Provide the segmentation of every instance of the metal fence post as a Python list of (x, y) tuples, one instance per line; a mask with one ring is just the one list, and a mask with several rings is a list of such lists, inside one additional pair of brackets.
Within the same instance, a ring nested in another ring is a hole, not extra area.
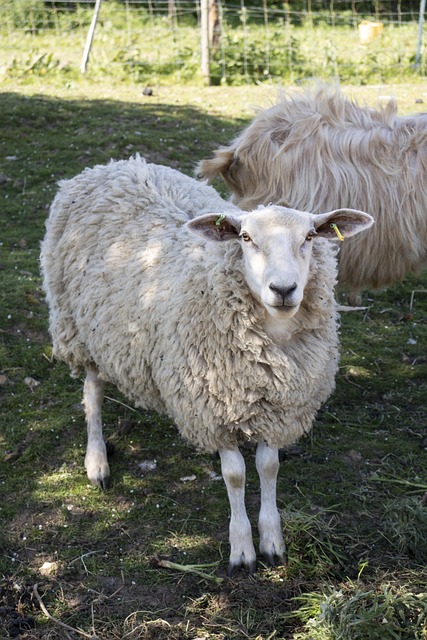
[(209, 35), (209, 0), (200, 0), (201, 20), (201, 69), (203, 80), (206, 85), (210, 85), (210, 58)]
[(426, 0), (420, 0), (420, 8), (418, 28), (418, 38), (416, 55), (415, 62), (415, 66), (418, 67), (420, 66), (421, 56), (422, 41), (423, 31), (424, 16), (426, 4)]
[(95, 29), (102, 0), (96, 0), (94, 12), (89, 30), (87, 37), (84, 51), (81, 63), (80, 70), (83, 75), (86, 71), (86, 68), (91, 48)]

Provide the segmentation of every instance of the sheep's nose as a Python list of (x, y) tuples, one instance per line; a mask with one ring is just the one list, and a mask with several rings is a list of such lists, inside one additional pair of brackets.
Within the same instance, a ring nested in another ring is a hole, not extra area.
[(292, 285), (285, 287), (276, 285), (273, 283), (269, 283), (269, 288), (282, 299), (282, 304), (284, 305), (287, 298), (295, 291), (297, 287), (297, 283), (294, 282)]

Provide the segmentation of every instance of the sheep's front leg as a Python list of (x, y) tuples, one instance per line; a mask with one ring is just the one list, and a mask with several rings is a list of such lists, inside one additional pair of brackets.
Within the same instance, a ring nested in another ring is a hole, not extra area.
[(278, 449), (269, 447), (263, 443), (259, 443), (257, 448), (256, 457), (256, 467), (260, 478), (261, 496), (261, 505), (258, 524), (260, 537), (260, 552), (272, 566), (285, 562), (285, 547), (280, 518), (276, 503), (276, 486), (279, 464)]
[(104, 390), (104, 382), (99, 379), (97, 370), (88, 368), (86, 371), (86, 378), (84, 384), (84, 394), (83, 403), (85, 410), (87, 426), (87, 447), (85, 461), (85, 465), (88, 477), (90, 481), (103, 489), (107, 489), (110, 472), (107, 457), (106, 445), (103, 438), (102, 427), (101, 409), (103, 400)]
[(233, 450), (220, 450), (221, 466), (222, 473), (227, 489), (231, 510), (229, 530), (229, 537), (231, 549), (228, 570), (228, 575), (231, 576), (234, 570), (242, 565), (247, 567), (250, 573), (254, 573), (256, 566), (256, 554), (252, 539), (251, 525), (247, 516), (245, 505), (245, 463), (242, 455), (237, 448)]

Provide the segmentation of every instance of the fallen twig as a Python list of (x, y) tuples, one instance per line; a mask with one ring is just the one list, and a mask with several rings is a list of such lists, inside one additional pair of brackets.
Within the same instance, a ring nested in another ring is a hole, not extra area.
[(397, 478), (379, 477), (374, 476), (369, 479), (375, 481), (387, 483), (391, 483), (400, 484), (412, 489), (415, 493), (427, 491), (427, 484), (423, 483), (419, 483), (408, 480), (400, 479)]
[(94, 550), (83, 554), (74, 558), (68, 562), (68, 566), (70, 566), (75, 562), (78, 560), (82, 560), (82, 559), (92, 555), (101, 553), (105, 553), (105, 550), (101, 549), (103, 550)]
[(156, 558), (156, 564), (161, 567), (181, 571), (187, 573), (191, 573), (203, 578), (214, 582), (219, 585), (225, 580), (220, 577), (207, 573), (201, 570), (201, 568), (207, 568), (212, 567), (217, 565), (217, 563), (208, 564), (200, 565), (183, 565), (166, 560)]
[(104, 397), (105, 399), (122, 406), (127, 409), (131, 411), (131, 412), (138, 413), (138, 410), (128, 405), (123, 402), (111, 397), (105, 395)]
[(63, 628), (78, 634), (82, 636), (91, 640), (99, 640), (98, 637), (92, 634), (89, 634), (79, 629), (70, 626), (62, 622), (51, 615), (48, 611), (43, 602), (41, 597), (38, 592), (38, 584), (33, 584), (33, 592), (35, 596), (39, 603), (41, 609), (45, 616), (52, 621)]
[(360, 311), (369, 309), (369, 307), (365, 306), (357, 306), (341, 305), (337, 305), (336, 309), (338, 310), (336, 311)]

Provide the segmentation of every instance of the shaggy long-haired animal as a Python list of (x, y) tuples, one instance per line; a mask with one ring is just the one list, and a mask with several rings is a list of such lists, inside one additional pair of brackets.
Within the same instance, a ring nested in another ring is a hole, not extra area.
[(345, 97), (336, 86), (321, 84), (303, 92), (283, 97), (276, 105), (259, 113), (252, 122), (229, 146), (218, 149), (212, 159), (203, 160), (198, 167), (198, 175), (209, 181), (220, 174), (232, 192), (232, 201), (248, 211), (259, 204), (275, 203), (315, 213), (335, 208), (351, 206), (372, 213), (376, 223), (370, 234), (356, 236), (341, 245), (339, 261), (339, 284), (352, 291), (351, 300), (355, 300), (359, 292), (366, 288), (381, 288), (400, 280), (409, 272), (416, 271), (427, 262), (427, 114), (399, 116), (393, 99), (382, 109), (363, 107)]

